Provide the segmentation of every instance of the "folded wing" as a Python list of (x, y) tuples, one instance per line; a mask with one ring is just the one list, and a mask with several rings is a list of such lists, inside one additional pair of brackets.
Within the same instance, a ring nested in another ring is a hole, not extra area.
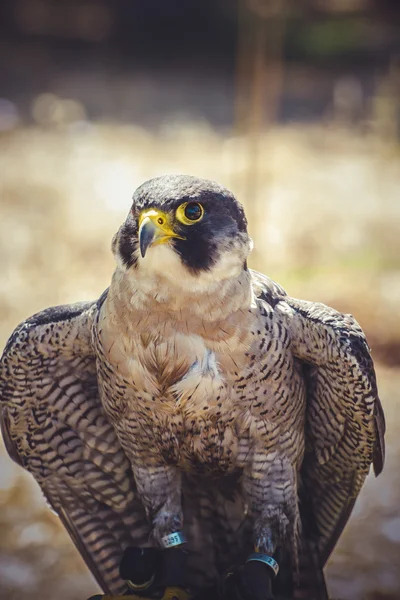
[(385, 423), (382, 407), (378, 396), (374, 366), (364, 334), (353, 316), (342, 314), (322, 304), (306, 302), (286, 297), (282, 299), (282, 308), (290, 318), (293, 352), (304, 364), (308, 390), (306, 428), (306, 452), (302, 469), (303, 522), (310, 532), (314, 529), (320, 553), (322, 564), (326, 562), (336, 543), (350, 515), (358, 494), (372, 464), (376, 475), (381, 472), (384, 462), (384, 441)]
[(97, 387), (96, 362), (91, 343), (91, 323), (97, 312), (97, 304), (84, 303), (47, 309), (21, 324), (12, 335), (3, 354), (0, 365), (0, 412), (3, 437), (10, 456), (34, 476), (48, 501), (60, 518), (85, 561), (105, 593), (119, 593), (124, 587), (119, 577), (118, 567), (123, 550), (127, 545), (143, 545), (148, 539), (148, 529), (143, 509), (135, 495), (135, 487), (129, 463), (120, 446), (114, 431), (103, 413)]

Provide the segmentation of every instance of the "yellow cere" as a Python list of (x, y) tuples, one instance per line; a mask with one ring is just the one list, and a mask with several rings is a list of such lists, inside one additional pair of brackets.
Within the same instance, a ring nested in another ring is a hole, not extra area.
[(139, 231), (144, 223), (151, 221), (158, 231), (156, 238), (153, 244), (158, 244), (163, 243), (172, 237), (180, 239), (185, 239), (185, 238), (176, 233), (173, 228), (171, 222), (172, 220), (170, 215), (158, 209), (150, 209), (141, 213), (139, 220)]
[(157, 209), (151, 209), (144, 211), (140, 214), (139, 221), (139, 229), (144, 219), (149, 218), (154, 224), (163, 229), (168, 229), (172, 230), (170, 223), (170, 217), (164, 212)]

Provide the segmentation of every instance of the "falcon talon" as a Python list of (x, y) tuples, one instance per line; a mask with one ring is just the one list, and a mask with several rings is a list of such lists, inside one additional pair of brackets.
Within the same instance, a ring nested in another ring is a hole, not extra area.
[(119, 574), (122, 579), (127, 582), (129, 589), (137, 592), (146, 591), (153, 587), (156, 581), (160, 568), (162, 550), (157, 548), (126, 547), (119, 568)]
[[(155, 576), (154, 582), (136, 597), (161, 597), (173, 588), (185, 590), (186, 581), (196, 582), (196, 590), (217, 585), (228, 566), (240, 563), (239, 548), (248, 553), (251, 542), (279, 559), (281, 570), (274, 580), (277, 565), (270, 556), (249, 560), (225, 581), (225, 598), (264, 600), (277, 594), (327, 600), (323, 569), (341, 534), (372, 463), (377, 476), (383, 468), (385, 423), (372, 359), (364, 333), (354, 318), (324, 305), (290, 297), (278, 283), (246, 266), (252, 247), (244, 209), (231, 192), (215, 182), (183, 175), (170, 175), (149, 180), (137, 189), (127, 218), (113, 238), (112, 249), (117, 264), (109, 288), (95, 301), (49, 308), (21, 323), (10, 337), (0, 362), (0, 423), (8, 455), (33, 475), (104, 592), (118, 594), (127, 580), (144, 587)], [(192, 554), (183, 549), (184, 537), (180, 529), (187, 531)], [(140, 549), (145, 543), (163, 538), (158, 548)], [(298, 581), (292, 571), (297, 563), (300, 570)]]
[(127, 580), (127, 584), (129, 588), (137, 592), (149, 589), (154, 583), (155, 579), (155, 574), (153, 574), (151, 578), (149, 580), (139, 584), (135, 583), (131, 580)]

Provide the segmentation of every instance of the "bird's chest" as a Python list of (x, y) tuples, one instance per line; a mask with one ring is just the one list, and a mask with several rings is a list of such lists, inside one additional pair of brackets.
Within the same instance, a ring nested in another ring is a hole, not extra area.
[(222, 473), (231, 471), (235, 466), (238, 444), (237, 421), (240, 413), (235, 378), (235, 369), (239, 362), (245, 370), (248, 363), (246, 354), (235, 353), (228, 356), (209, 347), (203, 340), (188, 336), (178, 337), (165, 343), (165, 349), (159, 339), (158, 347), (148, 348), (142, 353), (140, 361), (134, 368), (136, 373), (132, 378), (135, 382), (136, 394), (132, 394), (132, 406), (135, 413), (139, 409), (144, 425), (155, 451), (169, 464), (178, 464), (181, 468), (193, 472)]
[[(227, 472), (244, 465), (253, 445), (263, 437), (267, 440), (275, 425), (274, 411), (278, 390), (282, 399), (283, 389), (282, 376), (288, 365), (276, 364), (273, 357), (259, 352), (259, 343), (249, 344), (247, 348), (229, 348), (226, 352), (207, 343), (201, 336), (179, 333), (163, 337), (159, 333), (154, 338), (145, 333), (130, 340), (120, 338), (108, 346), (102, 339), (106, 367), (103, 376), (103, 401), (107, 412), (121, 433), (121, 438), (128, 441), (133, 458), (145, 452), (157, 462), (161, 456), (166, 463), (178, 464), (187, 470)], [(275, 347), (274, 354), (281, 356), (280, 350)]]
[(232, 356), (228, 360), (208, 345), (200, 336), (180, 333), (165, 337), (158, 335), (153, 339), (141, 337), (134, 340), (130, 349), (125, 346), (123, 359), (118, 366), (118, 375), (122, 375), (126, 383), (125, 395), (128, 405), (126, 410), (139, 411), (147, 415), (145, 420), (155, 424), (159, 423), (173, 431), (187, 430), (188, 424), (193, 420), (198, 421), (200, 417), (207, 417), (208, 425), (227, 409), (232, 397), (232, 388), (234, 380)]

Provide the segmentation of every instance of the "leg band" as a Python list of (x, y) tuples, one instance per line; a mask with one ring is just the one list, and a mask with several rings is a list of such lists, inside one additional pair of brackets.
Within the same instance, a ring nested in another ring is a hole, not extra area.
[(164, 549), (171, 548), (182, 545), (183, 544), (187, 541), (183, 533), (184, 532), (175, 532), (161, 538), (161, 544)]
[(256, 561), (261, 562), (265, 564), (273, 571), (275, 576), (278, 574), (279, 570), (279, 566), (276, 560), (270, 556), (269, 555), (257, 552), (255, 552), (248, 557), (246, 562)]

